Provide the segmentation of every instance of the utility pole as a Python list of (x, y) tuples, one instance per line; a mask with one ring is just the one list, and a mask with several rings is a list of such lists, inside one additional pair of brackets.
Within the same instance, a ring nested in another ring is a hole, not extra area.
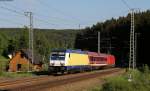
[(131, 65), (134, 70), (135, 67), (135, 32), (134, 28), (135, 30), (134, 22), (135, 24), (134, 19), (134, 12), (135, 14), (134, 9), (131, 9), (131, 24), (130, 37), (130, 52), (129, 65), (129, 71), (131, 69)]
[(109, 44), (109, 52), (107, 53), (111, 54), (112, 46), (111, 42), (111, 38), (110, 37)]
[[(31, 12), (25, 12), (25, 16), (29, 17), (30, 21), (30, 25), (28, 26), (30, 26), (29, 31), (29, 52), (31, 52), (31, 61), (33, 65), (34, 62), (34, 53), (33, 40), (34, 40), (33, 37), (34, 36), (33, 33), (34, 29), (33, 31), (33, 13)], [(30, 65), (30, 63), (28, 64)], [(29, 66), (29, 67), (30, 67), (31, 66)], [(30, 71), (30, 68), (29, 69)]]
[(131, 9), (131, 24), (130, 37), (130, 52), (129, 65), (129, 71), (131, 68), (131, 66), (134, 70), (136, 67), (136, 58), (137, 60), (136, 54), (137, 56), (136, 51), (137, 53), (136, 49), (137, 43), (136, 44), (137, 40), (135, 32), (135, 11), (136, 13), (141, 11), (140, 10), (139, 8), (134, 8), (136, 9)]
[(100, 53), (100, 31), (98, 31), (98, 53)]
[(137, 57), (138, 53), (138, 48), (137, 50), (138, 46), (138, 36), (141, 34), (139, 33), (135, 33), (135, 68), (136, 66)]
[(79, 30), (81, 30), (81, 27), (79, 23)]
[(130, 37), (130, 51), (129, 64), (129, 71), (132, 67), (134, 70), (136, 68), (136, 64), (137, 56), (136, 58), (137, 52), (136, 54), (137, 50), (136, 52), (137, 48), (137, 36), (135, 32), (135, 11), (136, 13), (141, 11), (140, 10), (139, 8), (135, 9), (137, 8), (133, 9), (130, 10), (131, 14), (130, 12), (131, 16), (131, 24)]
[[(137, 53), (137, 33), (135, 33), (135, 19), (133, 18), (135, 18), (134, 14), (135, 16), (135, 10), (136, 10), (137, 13), (137, 10), (138, 10), (139, 13), (140, 11), (141, 10), (137, 9), (131, 9), (131, 24), (130, 37), (130, 52), (129, 65), (129, 70), (130, 70), (132, 66), (133, 71), (136, 67)], [(128, 81), (132, 81), (132, 76), (130, 72)]]
[(135, 57), (135, 67), (136, 67), (137, 55), (137, 41), (138, 33), (135, 33), (135, 55), (134, 53)]

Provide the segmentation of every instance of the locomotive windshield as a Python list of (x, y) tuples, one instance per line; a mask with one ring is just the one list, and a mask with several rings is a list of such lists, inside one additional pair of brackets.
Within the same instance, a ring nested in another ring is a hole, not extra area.
[(65, 60), (65, 52), (52, 52), (51, 55), (51, 60)]

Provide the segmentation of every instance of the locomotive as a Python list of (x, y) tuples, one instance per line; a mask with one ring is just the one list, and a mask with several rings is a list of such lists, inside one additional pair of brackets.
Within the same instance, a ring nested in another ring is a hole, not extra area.
[(51, 51), (50, 57), (49, 60), (49, 65), (48, 69), (50, 73), (55, 73), (60, 72), (62, 73), (66, 72), (81, 71), (85, 71), (99, 69), (102, 67), (110, 66), (114, 66), (115, 64), (115, 57), (113, 55), (109, 54), (100, 53), (85, 51), (79, 50), (63, 49), (57, 49), (59, 50), (55, 50)]

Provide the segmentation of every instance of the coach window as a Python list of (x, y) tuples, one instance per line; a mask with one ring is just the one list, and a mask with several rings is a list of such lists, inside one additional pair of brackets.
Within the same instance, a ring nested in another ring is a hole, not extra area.
[(94, 61), (94, 57), (91, 57), (91, 61)]

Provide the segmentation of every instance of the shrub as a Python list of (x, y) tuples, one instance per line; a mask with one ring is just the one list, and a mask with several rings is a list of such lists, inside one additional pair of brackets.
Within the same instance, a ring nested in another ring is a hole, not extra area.
[[(150, 71), (148, 66), (144, 66), (143, 69), (143, 71), (136, 70), (132, 70), (125, 74), (125, 75), (114, 77), (107, 79), (106, 78), (106, 83), (103, 84), (101, 91), (150, 91)], [(129, 82), (128, 79), (128, 75), (131, 74), (131, 78), (133, 80)]]
[[(129, 87), (131, 87), (131, 83), (128, 82), (127, 79), (123, 78), (125, 77), (117, 76), (119, 77), (115, 77), (107, 79), (105, 84), (103, 84), (102, 91), (128, 91), (133, 90)], [(125, 88), (126, 88), (126, 89), (125, 90)]]

